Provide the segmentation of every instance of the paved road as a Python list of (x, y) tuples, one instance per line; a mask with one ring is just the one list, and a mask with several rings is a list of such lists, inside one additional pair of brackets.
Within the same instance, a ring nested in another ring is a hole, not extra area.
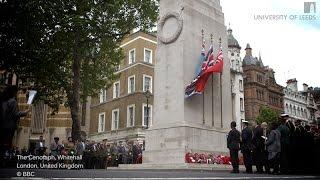
[(0, 169), (0, 176), (2, 179), (6, 179), (10, 178), (15, 179), (22, 179), (23, 175), (25, 179), (28, 175), (30, 179), (37, 179), (48, 178), (59, 179), (63, 178), (72, 179), (88, 178), (111, 179), (139, 179), (173, 179), (171, 180), (177, 179), (182, 180), (195, 179), (199, 180), (204, 179), (269, 179), (284, 179), (288, 180), (295, 179), (320, 179), (320, 176), (306, 175), (281, 175), (247, 174), (242, 173), (238, 174), (231, 174), (227, 171), (212, 171), (190, 170), (106, 170), (50, 170), (42, 169), (34, 170), (36, 169), (29, 170), (25, 169), (21, 170), (11, 169)]

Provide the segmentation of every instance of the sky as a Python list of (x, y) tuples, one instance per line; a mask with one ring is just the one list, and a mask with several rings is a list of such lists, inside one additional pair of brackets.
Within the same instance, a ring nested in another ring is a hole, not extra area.
[[(302, 84), (304, 83), (314, 87), (320, 87), (320, 0), (220, 0), (225, 19), (225, 25), (229, 28), (229, 23), (235, 37), (238, 41), (242, 49), (241, 57), (244, 58), (246, 43), (250, 44), (253, 52), (253, 56), (259, 56), (260, 51), (263, 63), (274, 69), (277, 83), (286, 87), (286, 79), (297, 78), (299, 90), (302, 90)], [(304, 2), (316, 2), (316, 13), (304, 13)]]

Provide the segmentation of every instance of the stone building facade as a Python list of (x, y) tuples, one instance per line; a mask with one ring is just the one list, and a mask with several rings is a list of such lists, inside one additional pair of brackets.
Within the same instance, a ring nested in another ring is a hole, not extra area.
[[(92, 140), (99, 141), (106, 140), (110, 142), (128, 140), (130, 141), (137, 140), (141, 143), (144, 143), (145, 133), (145, 129), (152, 126), (153, 83), (154, 65), (156, 60), (155, 55), (157, 44), (157, 40), (155, 36), (140, 31), (132, 33), (126, 38), (122, 42), (120, 46), (123, 50), (125, 54), (125, 58), (120, 62), (119, 69), (116, 73), (120, 73), (120, 78), (108, 89), (102, 89), (99, 97), (91, 99), (90, 124), (90, 134), (89, 138)], [(146, 90), (150, 91), (150, 96), (147, 103)]]
[(252, 49), (248, 43), (246, 49), (246, 54), (243, 60), (244, 84), (244, 93), (245, 101), (244, 99), (245, 107), (245, 119), (250, 122), (253, 123), (259, 115), (261, 107), (265, 106), (270, 108), (279, 114), (283, 112), (283, 88), (281, 85), (277, 84), (274, 75), (274, 70), (268, 67), (269, 66), (264, 66), (260, 54), (258, 58), (252, 56)]
[(318, 125), (319, 123), (320, 125), (320, 87), (315, 87), (315, 89), (314, 87), (312, 91), (311, 89), (311, 95), (312, 93), (317, 109), (317, 111), (315, 113), (315, 117)]
[(298, 81), (294, 78), (295, 79), (290, 79), (287, 81), (287, 85), (284, 89), (284, 111), (294, 120), (300, 120), (305, 123), (310, 123), (316, 120), (315, 115), (315, 111), (316, 113), (317, 109), (313, 96), (311, 92), (312, 88), (309, 88), (307, 84), (303, 84), (303, 90), (301, 91), (298, 90)]
[(228, 34), (228, 57), (230, 61), (230, 74), (231, 82), (232, 104), (232, 119), (237, 122), (237, 127), (240, 131), (241, 127), (241, 124), (242, 120), (245, 120), (244, 99), (244, 94), (243, 75), (242, 60), (240, 54), (241, 47), (240, 47), (238, 42), (234, 37), (232, 33), (232, 29), (229, 28), (227, 32)]

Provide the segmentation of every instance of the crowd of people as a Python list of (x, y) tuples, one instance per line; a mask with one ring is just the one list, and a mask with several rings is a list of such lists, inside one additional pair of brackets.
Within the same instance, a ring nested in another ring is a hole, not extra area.
[(48, 147), (45, 143), (43, 136), (40, 136), (38, 141), (36, 142), (35, 147), (31, 149), (15, 147), (12, 144), (13, 138), (18, 126), (19, 117), (25, 117), (30, 111), (30, 107), (24, 111), (19, 111), (18, 104), (16, 98), (18, 90), (17, 86), (12, 86), (8, 85), (0, 94), (0, 167), (15, 167), (17, 159), (17, 155), (35, 155), (39, 156), (48, 155), (58, 156), (59, 155), (82, 155), (82, 162), (86, 168), (105, 168), (108, 166), (117, 166), (119, 164), (142, 163), (142, 145), (137, 142), (122, 142), (109, 144), (103, 143), (97, 143), (93, 141), (83, 140), (85, 141), (73, 141), (70, 136), (67, 141), (60, 143), (59, 137), (55, 137), (53, 142)]
[[(34, 150), (24, 148), (20, 150), (18, 147), (14, 147), (14, 148), (7, 151), (6, 152), (4, 157), (7, 167), (14, 167), (17, 161), (17, 155), (22, 155), (26, 156), (32, 154), (30, 155), (43, 156), (56, 156), (60, 155), (71, 156), (81, 156), (81, 160), (76, 160), (77, 163), (82, 163), (86, 169), (105, 169), (112, 166), (115, 167), (121, 164), (138, 164), (142, 163), (142, 145), (137, 142), (138, 141), (132, 142), (114, 142), (110, 144), (104, 143), (103, 142), (99, 143), (92, 141), (87, 140), (83, 141), (77, 141), (73, 142), (72, 138), (70, 136), (67, 141), (60, 143), (59, 137), (55, 137), (53, 142), (47, 147), (43, 138), (41, 135), (36, 143)], [(68, 163), (72, 163), (74, 161), (68, 161)], [(58, 161), (51, 161), (54, 163)]]
[(303, 126), (300, 120), (291, 120), (287, 114), (281, 114), (279, 121), (275, 121), (269, 124), (264, 122), (253, 127), (249, 127), (249, 121), (243, 121), (243, 128), (241, 134), (236, 128), (236, 121), (231, 122), (231, 130), (228, 135), (227, 142), (228, 149), (230, 150), (231, 163), (233, 167), (232, 173), (239, 173), (239, 158), (238, 155), (240, 150), (243, 155), (243, 159), (246, 170), (246, 173), (253, 173), (253, 166), (256, 166), (256, 173), (281, 174), (313, 173), (319, 173), (320, 168), (318, 162), (320, 162), (320, 132), (316, 125), (311, 126), (307, 125)]

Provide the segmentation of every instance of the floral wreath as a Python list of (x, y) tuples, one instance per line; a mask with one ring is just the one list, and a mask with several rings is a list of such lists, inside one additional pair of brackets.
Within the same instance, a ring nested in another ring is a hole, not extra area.
[[(181, 33), (183, 26), (183, 21), (181, 17), (178, 13), (170, 12), (169, 12), (164, 15), (164, 16), (160, 18), (158, 26), (159, 27), (158, 32), (158, 38), (161, 42), (165, 44), (169, 44), (177, 40), (177, 39)], [(176, 19), (178, 23), (178, 27), (174, 34), (172, 36), (168, 37), (163, 37), (163, 32), (162, 34), (163, 27), (167, 19), (169, 19), (170, 18), (174, 18)]]

